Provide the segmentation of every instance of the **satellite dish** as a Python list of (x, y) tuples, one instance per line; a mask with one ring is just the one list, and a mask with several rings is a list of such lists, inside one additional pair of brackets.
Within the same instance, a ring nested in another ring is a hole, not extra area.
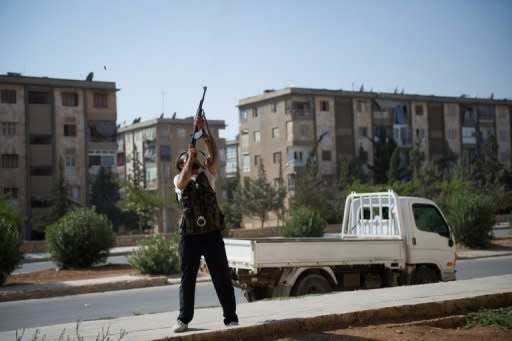
[(90, 72), (86, 78), (86, 81), (92, 81), (94, 76), (94, 73), (92, 72)]

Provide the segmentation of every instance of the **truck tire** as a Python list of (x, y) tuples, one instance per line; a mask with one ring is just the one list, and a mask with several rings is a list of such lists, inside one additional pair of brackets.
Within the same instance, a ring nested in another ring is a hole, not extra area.
[(296, 285), (293, 291), (292, 296), (301, 296), (309, 294), (326, 293), (331, 292), (331, 286), (329, 282), (326, 278), (321, 275), (317, 274), (310, 274), (301, 278), (299, 282)]
[(420, 284), (435, 283), (439, 281), (439, 277), (435, 271), (431, 269), (426, 266), (420, 266), (414, 271), (413, 278), (413, 284)]

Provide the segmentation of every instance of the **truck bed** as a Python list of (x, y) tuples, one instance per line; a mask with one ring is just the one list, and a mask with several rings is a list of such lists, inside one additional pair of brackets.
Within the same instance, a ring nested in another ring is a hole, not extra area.
[(358, 239), (350, 240), (338, 238), (286, 238), (279, 237), (275, 238), (235, 239), (224, 239), (230, 268), (256, 270), (260, 268), (279, 267), (304, 267), (366, 264), (403, 263), (405, 258), (403, 241), (399, 239)]

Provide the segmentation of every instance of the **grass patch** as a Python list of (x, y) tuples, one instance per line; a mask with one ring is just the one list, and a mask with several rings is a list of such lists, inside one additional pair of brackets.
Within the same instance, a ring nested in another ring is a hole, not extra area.
[(486, 326), (495, 325), (508, 330), (512, 329), (512, 306), (510, 307), (502, 308), (494, 310), (482, 310), (477, 312), (471, 313), (467, 315), (467, 321), (466, 328), (470, 328), (474, 327), (478, 325), (482, 326)]

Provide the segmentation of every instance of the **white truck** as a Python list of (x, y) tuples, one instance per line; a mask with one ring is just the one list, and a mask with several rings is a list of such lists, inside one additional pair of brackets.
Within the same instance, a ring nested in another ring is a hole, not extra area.
[(226, 251), (235, 286), (241, 288), (246, 298), (251, 301), (272, 297), (298, 296), (313, 293), (325, 293), (334, 290), (346, 290), (426, 283), (455, 280), (456, 256), (453, 235), (439, 207), (432, 201), (424, 198), (399, 196), (393, 191), (374, 193), (351, 193), (346, 200), (341, 233), (327, 235), (322, 238), (284, 238), (280, 237), (245, 239), (225, 239)]

